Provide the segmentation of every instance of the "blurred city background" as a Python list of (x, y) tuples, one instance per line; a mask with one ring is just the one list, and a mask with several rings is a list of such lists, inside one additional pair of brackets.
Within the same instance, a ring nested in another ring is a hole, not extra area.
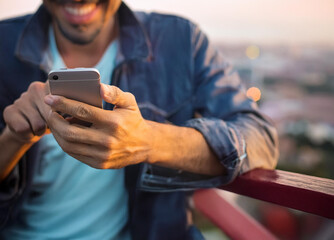
[[(273, 119), (279, 131), (280, 139), (280, 159), (277, 168), (326, 178), (334, 179), (334, 18), (334, 0), (328, 0), (209, 0), (205, 1), (193, 0), (127, 0), (128, 4), (135, 9), (175, 14), (189, 18), (198, 24), (224, 56), (229, 61), (233, 64), (245, 83), (248, 95), (256, 100), (263, 111)], [(281, 239), (334, 239), (334, 221), (297, 211), (228, 193), (224, 193), (226, 197), (243, 208)], [(14, 0), (10, 1), (0, 0), (0, 19), (33, 12), (41, 2), (40, 0)], [(208, 240), (228, 238), (197, 212), (194, 211), (195, 221)], [(0, 37), (5, 37), (2, 32)]]

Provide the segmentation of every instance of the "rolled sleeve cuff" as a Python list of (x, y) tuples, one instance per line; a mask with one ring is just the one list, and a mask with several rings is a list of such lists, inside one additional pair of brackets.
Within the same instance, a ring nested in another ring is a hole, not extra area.
[(220, 119), (210, 118), (196, 118), (188, 121), (185, 126), (193, 128), (199, 131), (204, 137), (207, 143), (218, 158), (220, 162), (226, 169), (226, 175), (222, 184), (227, 184), (234, 180), (239, 173), (241, 165), (246, 157), (246, 146), (245, 141), (242, 135), (232, 122), (228, 123)]
[(246, 148), (244, 139), (237, 128), (231, 123), (227, 123), (223, 120), (211, 118), (198, 118), (187, 121), (184, 126), (187, 127), (193, 128), (202, 133), (206, 141), (221, 163), (226, 169), (226, 174), (221, 176), (214, 177), (210, 176), (197, 174), (149, 165), (145, 165), (143, 169), (140, 186), (142, 190), (149, 191), (183, 191), (194, 190), (200, 188), (209, 188), (216, 187), (227, 184), (233, 181), (240, 171), (241, 166), (246, 156)]

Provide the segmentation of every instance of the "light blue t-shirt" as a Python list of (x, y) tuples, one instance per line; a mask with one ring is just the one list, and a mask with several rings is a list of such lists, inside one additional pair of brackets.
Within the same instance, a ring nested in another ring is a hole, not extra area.
[[(17, 224), (1, 233), (8, 239), (85, 239), (89, 240), (102, 239), (126, 239), (131, 239), (129, 230), (127, 226), (129, 212), (128, 205), (128, 196), (124, 180), (124, 169), (114, 170), (101, 170), (95, 169), (73, 158), (64, 152), (57, 143), (52, 134), (43, 136), (40, 141), (41, 157), (37, 164), (32, 186), (31, 196), (23, 205)], [(100, 71), (102, 83), (109, 83), (114, 66), (118, 41), (114, 41), (110, 45), (102, 58), (95, 67)], [(53, 63), (52, 70), (66, 67), (57, 49), (52, 28), (50, 28), (50, 51)]]

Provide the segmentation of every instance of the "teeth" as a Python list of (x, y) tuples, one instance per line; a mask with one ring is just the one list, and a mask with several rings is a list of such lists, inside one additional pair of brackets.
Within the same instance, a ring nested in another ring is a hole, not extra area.
[(69, 14), (73, 15), (80, 16), (88, 14), (94, 10), (96, 6), (95, 4), (90, 4), (88, 5), (89, 4), (77, 7), (74, 7), (66, 6), (65, 9)]

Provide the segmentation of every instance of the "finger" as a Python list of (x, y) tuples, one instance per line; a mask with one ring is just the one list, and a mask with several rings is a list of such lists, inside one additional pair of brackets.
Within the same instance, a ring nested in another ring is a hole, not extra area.
[(97, 161), (96, 158), (89, 157), (82, 155), (71, 153), (69, 155), (78, 160), (90, 166), (91, 167), (98, 169), (119, 169), (124, 167), (127, 165), (122, 161), (118, 160), (114, 161), (115, 160), (105, 162), (101, 161)]
[(49, 93), (49, 85), (48, 81), (44, 83), (39, 81), (35, 81), (33, 82), (29, 85), (28, 90), (30, 92), (32, 92), (36, 94), (43, 93), (41, 94), (45, 95)]
[(66, 121), (68, 121), (71, 125), (76, 124), (77, 126), (81, 126), (88, 127), (92, 126), (92, 123), (87, 122), (73, 117), (66, 117), (66, 119), (65, 117)]
[(50, 88), (49, 81), (48, 79), (45, 83), (44, 94), (46, 95), (50, 93)]
[(23, 114), (26, 119), (27, 120), (34, 135), (38, 136), (42, 136), (45, 132), (47, 127), (45, 121), (43, 117), (39, 111), (38, 107), (36, 105), (32, 106), (31, 105), (27, 105), (24, 109), (20, 109), (21, 114)]
[(64, 152), (78, 160), (82, 161), (87, 164), (93, 164), (95, 160), (94, 159), (94, 153), (92, 148), (91, 145), (80, 143), (69, 142), (62, 138), (62, 136), (58, 133), (53, 131), (53, 135), (57, 142)]
[[(45, 104), (43, 100), (44, 96), (48, 94), (49, 90), (48, 83), (44, 83), (36, 81), (30, 84), (28, 90), (25, 94), (25, 98), (21, 96), (21, 100), (22, 110), (27, 117), (32, 120), (32, 128), (35, 134), (37, 135), (41, 135), (45, 132), (46, 128), (45, 119), (51, 109), (48, 105)], [(34, 118), (34, 117), (37, 113), (38, 118)], [(27, 102), (30, 105), (30, 106), (27, 106)], [(31, 108), (35, 109), (34, 110), (33, 112)], [(44, 123), (43, 124), (42, 126), (42, 119)], [(37, 129), (34, 129), (36, 125)], [(30, 109), (26, 109), (29, 108), (30, 107)]]
[(124, 92), (120, 89), (118, 87), (104, 84), (101, 84), (100, 92), (101, 96), (105, 101), (114, 105), (119, 108), (124, 108), (132, 110), (136, 110), (138, 109), (136, 101), (134, 95), (128, 92)]
[(25, 116), (20, 112), (12, 107), (9, 107), (4, 110), (4, 119), (9, 129), (13, 132), (20, 136), (25, 136), (28, 138), (34, 137), (29, 123)]
[(80, 161), (85, 164), (93, 168), (100, 169), (102, 168), (99, 168), (97, 163), (95, 162), (97, 162), (94, 158), (81, 155), (77, 154), (69, 153), (67, 154), (69, 155), (79, 161)]
[(47, 117), (49, 113), (52, 109), (46, 104), (45, 103), (43, 100), (43, 99), (45, 95), (43, 97), (42, 95), (38, 102), (35, 102), (35, 106), (39, 113), (43, 119), (45, 122), (45, 120)]
[(80, 143), (85, 144), (89, 144), (102, 147), (109, 147), (111, 143), (105, 135), (98, 132), (98, 130), (80, 125), (70, 124), (67, 120), (63, 118), (56, 112), (52, 112), (48, 118), (48, 125), (52, 133), (67, 142)]
[(47, 95), (44, 99), (45, 103), (49, 105), (54, 111), (56, 111), (68, 114), (73, 117), (83, 120), (87, 122), (93, 123), (97, 121), (100, 121), (104, 118), (100, 117), (103, 116), (103, 110), (100, 108), (95, 107), (81, 102), (65, 98), (65, 97), (53, 95)]
[(31, 88), (33, 91), (33, 95), (34, 103), (40, 114), (43, 118), (44, 120), (48, 114), (50, 110), (50, 108), (48, 105), (47, 106), (43, 100), (44, 97), (50, 93), (49, 89), (49, 85), (48, 81), (45, 83), (38, 82), (34, 82), (28, 87)]
[(94, 168), (103, 169), (108, 168), (107, 159), (108, 154), (107, 156), (108, 151), (102, 149), (96, 146), (88, 144), (73, 142), (69, 142), (62, 138), (62, 137), (59, 133), (55, 132), (53, 132), (53, 134), (55, 138), (59, 145), (63, 150), (65, 152), (76, 159)]
[(37, 109), (30, 105), (25, 104), (27, 105), (21, 107), (13, 106), (7, 109), (6, 112), (7, 120), (9, 124), (9, 129), (13, 130), (19, 134), (24, 135), (39, 136), (43, 135), (46, 129), (46, 125), (44, 121), (40, 115)]

